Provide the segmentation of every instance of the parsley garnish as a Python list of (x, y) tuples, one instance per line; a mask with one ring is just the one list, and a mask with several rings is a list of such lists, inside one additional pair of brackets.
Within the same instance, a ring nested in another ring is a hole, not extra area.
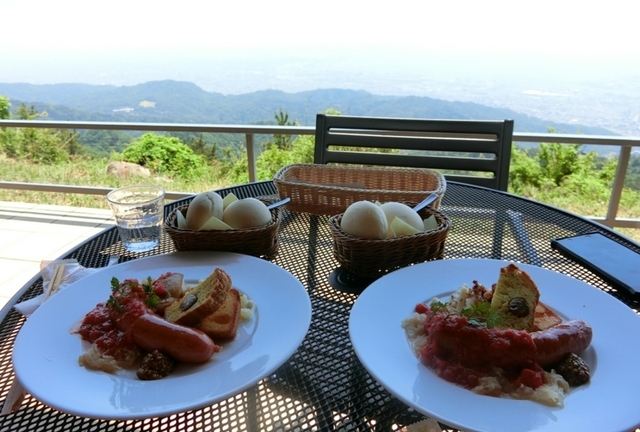
[[(477, 302), (472, 306), (461, 310), (459, 315), (467, 318), (470, 324), (490, 328), (496, 327), (501, 324), (502, 319), (495, 310), (491, 308), (491, 304), (488, 302)], [(448, 309), (447, 304), (439, 301), (433, 301), (430, 305), (431, 310), (435, 313), (440, 312), (446, 313), (447, 315), (453, 315), (453, 313)]]
[[(119, 312), (123, 311), (119, 298), (131, 295), (134, 288), (141, 286), (143, 290), (144, 294), (145, 303), (149, 308), (154, 309), (156, 308), (159, 302), (159, 297), (155, 294), (152, 283), (153, 283), (153, 279), (149, 277), (143, 281), (140, 285), (134, 280), (127, 280), (121, 284), (116, 277), (112, 277), (111, 281), (110, 281), (112, 293), (107, 300), (106, 305), (115, 309)], [(133, 293), (133, 294), (138, 295), (137, 293)]]
[(467, 317), (472, 324), (480, 326), (485, 326), (488, 328), (492, 328), (498, 325), (503, 321), (495, 310), (491, 308), (491, 304), (488, 302), (477, 302), (472, 307), (466, 308), (461, 311), (461, 315)]
[(441, 302), (442, 301), (433, 300), (430, 305), (430, 309), (435, 313), (440, 312), (448, 312), (447, 303)]
[(156, 308), (160, 300), (157, 294), (155, 294), (153, 286), (153, 280), (151, 277), (147, 277), (147, 279), (142, 282), (142, 286), (147, 297), (145, 304), (152, 309)]
[(111, 294), (106, 302), (107, 306), (114, 308), (120, 313), (122, 308), (120, 303), (114, 294), (120, 293), (121, 287), (119, 281), (116, 277), (112, 277), (111, 282), (110, 280), (112, 294)]

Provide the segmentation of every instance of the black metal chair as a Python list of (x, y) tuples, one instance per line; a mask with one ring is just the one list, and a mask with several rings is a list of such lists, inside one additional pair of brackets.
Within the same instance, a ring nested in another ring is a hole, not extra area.
[[(347, 164), (427, 168), (441, 171), (447, 180), (472, 184), (503, 191), (507, 190), (514, 120), (444, 120), (339, 116), (318, 114), (316, 120), (316, 135), (314, 164)], [(463, 218), (497, 218), (496, 214), (490, 209), (484, 212), (466, 208), (449, 208), (446, 213)], [(492, 234), (492, 256), (497, 259), (501, 256), (504, 240), (505, 226), (501, 224), (496, 226)], [(338, 286), (341, 280), (348, 278), (339, 269), (332, 276), (332, 284)]]
[[(353, 164), (428, 168), (441, 171), (447, 179), (502, 190), (507, 190), (514, 120), (491, 121), (475, 120), (439, 120), (361, 117), (318, 114), (316, 120), (316, 138), (314, 164)], [(377, 152), (366, 151), (369, 149), (382, 149)]]

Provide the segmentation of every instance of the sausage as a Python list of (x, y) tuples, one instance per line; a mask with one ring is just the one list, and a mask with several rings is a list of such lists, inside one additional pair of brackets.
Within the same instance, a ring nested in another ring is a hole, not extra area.
[(145, 313), (137, 318), (130, 327), (130, 334), (135, 344), (148, 351), (158, 350), (180, 362), (191, 363), (202, 363), (208, 361), (220, 348), (202, 331), (169, 322), (158, 316), (150, 313)]
[(568, 320), (547, 329), (530, 333), (533, 341), (537, 349), (537, 363), (542, 367), (553, 365), (570, 353), (577, 354), (585, 349), (590, 345), (592, 338), (592, 328), (585, 322), (581, 320)]

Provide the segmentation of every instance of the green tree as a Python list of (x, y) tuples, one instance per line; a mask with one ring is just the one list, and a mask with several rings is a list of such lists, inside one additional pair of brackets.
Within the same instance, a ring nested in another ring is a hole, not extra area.
[(78, 139), (86, 148), (89, 153), (98, 158), (108, 156), (114, 152), (121, 152), (130, 144), (133, 139), (131, 135), (122, 131), (108, 130), (89, 130), (79, 134)]
[(206, 166), (206, 160), (201, 156), (194, 153), (187, 145), (183, 143), (177, 138), (150, 133), (146, 133), (139, 138), (133, 141), (124, 151), (122, 155), (125, 161), (139, 164), (146, 167), (159, 174), (174, 175), (178, 175), (184, 178), (195, 178), (199, 176), (203, 173), (203, 167)]
[(217, 154), (219, 150), (219, 146), (217, 141), (210, 142), (205, 138), (203, 134), (199, 134), (194, 136), (189, 136), (185, 141), (186, 145), (192, 149), (196, 154), (201, 155), (205, 157), (210, 161), (218, 160)]
[(221, 177), (226, 178), (226, 182), (231, 185), (237, 184), (241, 184), (249, 182), (248, 165), (248, 159), (246, 154), (237, 155), (231, 152), (227, 151), (227, 158), (223, 164), (223, 167), (221, 171)]
[(10, 117), (10, 107), (11, 105), (8, 97), (4, 96), (0, 96), (0, 119), (9, 119)]
[(14, 116), (21, 120), (33, 120), (37, 118), (43, 117), (47, 117), (49, 115), (45, 112), (38, 112), (33, 105), (29, 106), (22, 102), (18, 109), (14, 112)]
[(329, 108), (327, 109), (322, 111), (321, 113), (323, 114), (330, 115), (334, 115), (334, 116), (338, 115), (342, 115), (340, 111), (334, 108)]
[(309, 164), (313, 163), (314, 159), (315, 143), (315, 136), (311, 135), (298, 135), (292, 143), (292, 160), (296, 162), (293, 163), (302, 163)]
[(581, 144), (579, 144), (542, 143), (540, 145), (540, 152), (538, 156), (540, 164), (544, 177), (551, 180), (558, 187), (565, 178), (579, 171), (592, 168), (593, 157), (583, 155), (580, 151)]
[(512, 148), (509, 177), (509, 190), (516, 193), (521, 193), (530, 187), (539, 188), (543, 181), (543, 174), (538, 160), (529, 156), (525, 151), (519, 148), (514, 144)]
[[(4, 129), (0, 135), (0, 148), (7, 157), (25, 159), (38, 164), (56, 164), (68, 161), (71, 155), (83, 154), (83, 147), (77, 142), (77, 133), (67, 130), (61, 130), (26, 128), (16, 128), (14, 129)], [(33, 120), (47, 115), (47, 113), (37, 111), (34, 106), (28, 106), (24, 103), (12, 114), (20, 120)], [(4, 98), (0, 109), (5, 117), (8, 106), (8, 99)]]
[[(599, 161), (596, 152), (583, 153), (580, 145), (565, 145), (557, 143), (540, 143), (540, 151), (528, 153), (517, 148), (512, 151), (512, 157), (510, 169), (509, 188), (510, 192), (526, 196), (564, 208), (569, 208), (579, 213), (586, 214), (591, 213), (594, 208), (605, 208), (611, 194), (611, 189), (617, 165), (616, 157)], [(630, 196), (637, 196), (637, 193), (626, 188), (624, 194), (626, 200)]]
[[(281, 135), (275, 134), (273, 143), (276, 148), (283, 150), (291, 150), (291, 144), (294, 138), (290, 135)], [(299, 123), (289, 121), (289, 115), (281, 109), (274, 116), (278, 126), (295, 126)]]

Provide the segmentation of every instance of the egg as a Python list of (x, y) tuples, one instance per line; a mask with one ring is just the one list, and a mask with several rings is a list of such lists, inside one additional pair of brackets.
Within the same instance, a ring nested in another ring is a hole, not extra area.
[(358, 238), (367, 239), (385, 239), (388, 228), (388, 223), (384, 213), (379, 206), (369, 201), (359, 201), (350, 205), (345, 211), (342, 217), (341, 223), (341, 227), (346, 233)]
[(272, 219), (271, 213), (263, 202), (255, 198), (245, 198), (230, 202), (223, 212), (222, 221), (228, 225), (235, 229), (239, 229), (257, 227), (267, 225)]
[(424, 226), (422, 218), (410, 207), (402, 203), (396, 202), (389, 202), (379, 205), (386, 217), (388, 224), (390, 225), (396, 217), (409, 225), (419, 232), (424, 230)]

